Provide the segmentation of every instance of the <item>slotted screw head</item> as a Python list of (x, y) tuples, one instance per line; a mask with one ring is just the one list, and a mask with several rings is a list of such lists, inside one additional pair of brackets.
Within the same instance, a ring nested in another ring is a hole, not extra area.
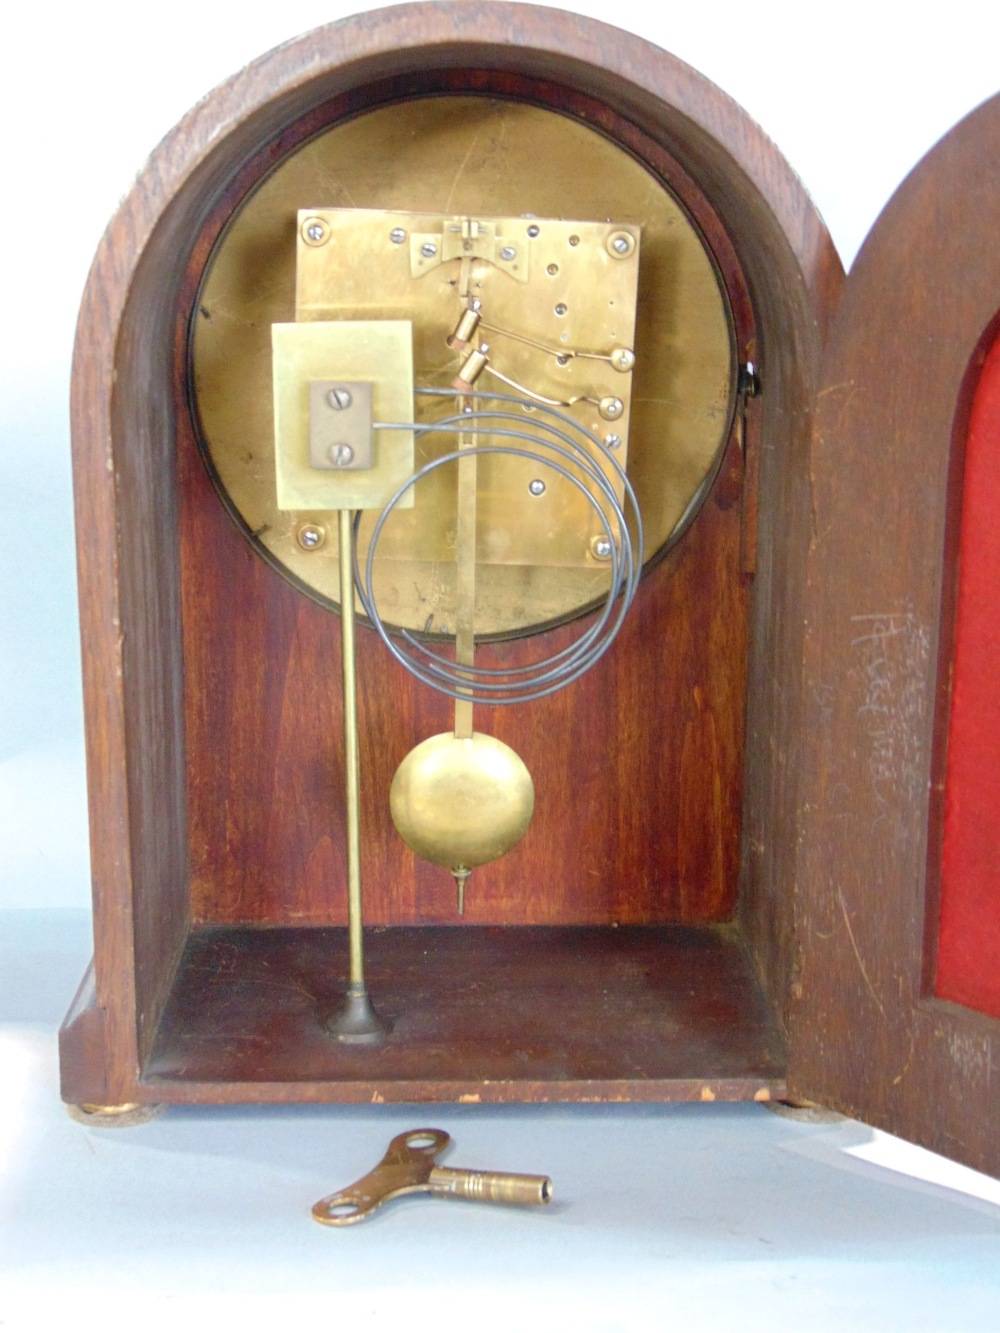
[(424, 258), (433, 258), (437, 253), (437, 246), (432, 242), (425, 242), (421, 248), (421, 253)]
[(343, 387), (337, 387), (330, 390), (327, 396), (328, 405), (335, 410), (346, 410), (352, 405), (353, 399), (349, 390)]
[(301, 234), (307, 244), (315, 246), (323, 245), (330, 236), (330, 228), (321, 217), (313, 216), (305, 219), (302, 225)]
[(354, 449), (349, 445), (345, 443), (339, 443), (330, 447), (329, 454), (331, 461), (338, 467), (346, 467), (354, 460)]
[(400, 227), (395, 227), (390, 233), (390, 238), (393, 244), (400, 245), (405, 242), (407, 234), (405, 230)]
[(512, 261), (516, 256), (516, 251), (514, 247), (510, 246), (504, 246), (500, 252), (500, 258), (506, 262)]
[(325, 539), (325, 530), (317, 524), (304, 524), (298, 529), (297, 536), (298, 543), (304, 550), (311, 551), (317, 549), (322, 545)]
[(612, 353), (610, 358), (613, 368), (620, 372), (626, 372), (630, 371), (634, 368), (636, 359), (634, 353), (631, 349), (623, 348), (616, 348)]
[(606, 243), (608, 251), (614, 258), (621, 259), (629, 257), (635, 250), (635, 238), (627, 231), (618, 231), (609, 236)]
[(615, 450), (619, 448), (622, 442), (620, 434), (608, 434), (605, 438), (605, 444), (608, 449)]

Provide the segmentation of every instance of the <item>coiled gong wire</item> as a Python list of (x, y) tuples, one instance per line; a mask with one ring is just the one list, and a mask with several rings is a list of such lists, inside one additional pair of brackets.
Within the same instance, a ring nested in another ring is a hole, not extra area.
[[(491, 438), (518, 442), (466, 446), (435, 458), (413, 473), (392, 495), (376, 521), (363, 570), (355, 554), (354, 578), (363, 609), (391, 655), (420, 682), (452, 699), (490, 705), (512, 705), (530, 702), (554, 693), (579, 679), (610, 649), (634, 598), (643, 561), (643, 526), (635, 492), (623, 468), (605, 443), (566, 413), (511, 395), (476, 391), (460, 394), (451, 389), (417, 388), (417, 394), (503, 404), (504, 408), (469, 407), (431, 422), (373, 422), (373, 430), (408, 430), (420, 435), (481, 433)], [(373, 574), (379, 539), (394, 508), (412, 487), (436, 470), (471, 456), (494, 454), (524, 458), (551, 470), (583, 494), (599, 519), (610, 549), (610, 586), (599, 616), (569, 647), (525, 665), (496, 668), (456, 664), (404, 628), (391, 636), (379, 614), (373, 590)], [(631, 515), (627, 515), (614, 487), (591, 450), (609, 462), (626, 498)], [(532, 430), (524, 429), (524, 409), (538, 417)], [(355, 540), (361, 520), (360, 511), (355, 518)], [(516, 406), (520, 411), (505, 410), (506, 405)]]

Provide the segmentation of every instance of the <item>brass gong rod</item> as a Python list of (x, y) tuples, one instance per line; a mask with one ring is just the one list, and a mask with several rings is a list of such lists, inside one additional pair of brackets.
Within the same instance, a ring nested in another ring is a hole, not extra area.
[(343, 695), (343, 715), (346, 819), (350, 986), (365, 988), (364, 971), (360, 855), (360, 784), (355, 643), (355, 616), (353, 578), (353, 516), (350, 510), (339, 510), (339, 543)]
[(347, 865), (349, 960), (349, 979), (346, 1007), (328, 1023), (328, 1032), (338, 1040), (349, 1043), (374, 1043), (383, 1039), (386, 1028), (372, 1008), (365, 983), (360, 855), (360, 776), (355, 645), (354, 564), (353, 512), (349, 510), (339, 510), (339, 539), (345, 800)]

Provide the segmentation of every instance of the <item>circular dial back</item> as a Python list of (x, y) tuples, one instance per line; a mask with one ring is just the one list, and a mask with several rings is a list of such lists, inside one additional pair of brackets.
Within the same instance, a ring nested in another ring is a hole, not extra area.
[[(460, 94), (390, 104), (336, 125), (292, 152), (236, 210), (207, 267), (192, 326), (190, 348), (196, 412), (203, 451), (222, 494), (253, 544), (280, 572), (322, 603), (338, 604), (339, 572), (332, 514), (314, 510), (293, 514), (276, 508), (270, 325), (295, 320), (296, 221), (301, 208), (357, 208), (612, 221), (640, 230), (641, 245), (627, 470), (643, 512), (648, 560), (679, 539), (708, 491), (730, 432), (736, 395), (733, 320), (723, 284), (701, 233), (673, 194), (632, 155), (580, 121), (528, 103)], [(477, 573), (476, 636), (521, 634), (570, 618), (592, 607), (608, 589), (608, 569), (596, 558), (570, 564), (484, 564)], [(404, 541), (378, 562), (374, 586), (386, 621), (418, 631), (447, 629), (455, 601), (455, 564), (449, 559), (408, 558)], [(421, 347), (418, 337), (414, 350), (415, 380), (441, 360), (438, 347)], [(359, 540), (361, 558), (376, 515), (364, 515)], [(442, 494), (423, 499), (417, 488), (415, 520), (419, 525), (421, 504), (442, 504)]]

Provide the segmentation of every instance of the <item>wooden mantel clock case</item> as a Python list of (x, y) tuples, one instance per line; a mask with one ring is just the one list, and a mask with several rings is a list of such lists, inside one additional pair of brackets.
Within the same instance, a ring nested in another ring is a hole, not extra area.
[[(1000, 947), (998, 922), (969, 926), (961, 877), (942, 876), (953, 659), (964, 634), (958, 552), (969, 547), (966, 438), (1000, 297), (1000, 102), (990, 103), (946, 138), (897, 193), (846, 283), (823, 223), (774, 145), (714, 86), (658, 48), (599, 23), (530, 5), (408, 4), (325, 27), (264, 57), (203, 101), (159, 147), (102, 241), (84, 299), (74, 368), (73, 421), (94, 883), (95, 960), (61, 1032), (64, 1099), (83, 1108), (238, 1102), (813, 1099), (885, 1126), (986, 1170), (1000, 1170), (993, 1057), (1000, 1007), (967, 983), (969, 929)], [(360, 867), (365, 982), (382, 1026), (371, 1042), (339, 1040), (335, 1016), (356, 979), (348, 866)]]

